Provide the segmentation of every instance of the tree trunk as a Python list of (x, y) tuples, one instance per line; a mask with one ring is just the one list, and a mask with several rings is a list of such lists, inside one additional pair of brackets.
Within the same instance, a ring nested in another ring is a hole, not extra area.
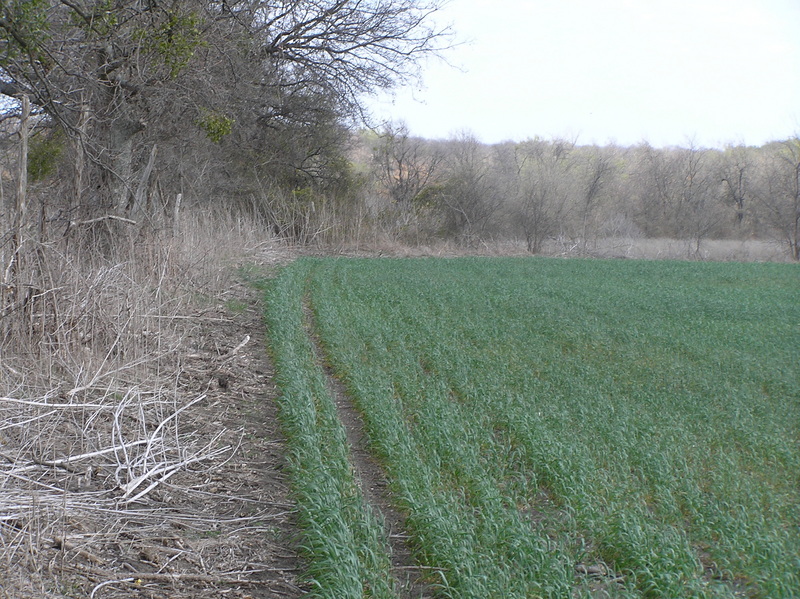
[(119, 119), (112, 124), (110, 134), (110, 153), (112, 157), (109, 175), (111, 199), (113, 209), (118, 216), (129, 215), (132, 204), (133, 188), (132, 184), (133, 176), (133, 144), (135, 135), (144, 130), (145, 126), (141, 121), (133, 121), (125, 119)]
[(22, 247), (24, 243), (27, 206), (27, 169), (30, 104), (28, 96), (23, 94), (21, 101), (22, 111), (19, 130), (20, 144), (17, 185), (13, 225), (11, 267), (12, 283), (15, 287), (18, 297), (21, 287), (19, 279), (21, 272)]
[(146, 198), (148, 192), (149, 184), (154, 167), (157, 153), (157, 145), (154, 144), (152, 148), (148, 162), (141, 174), (138, 186), (135, 193), (132, 206), (130, 212), (130, 216), (134, 219), (142, 219), (147, 216), (152, 216), (146, 214), (145, 206)]

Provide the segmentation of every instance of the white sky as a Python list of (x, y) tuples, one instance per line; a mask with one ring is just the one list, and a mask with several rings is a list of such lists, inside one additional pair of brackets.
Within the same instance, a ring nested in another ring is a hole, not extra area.
[(370, 105), (378, 120), (405, 120), (413, 134), (431, 138), (445, 138), (467, 130), (486, 143), (539, 137), (576, 136), (579, 143), (631, 145), (646, 140), (655, 146), (685, 145), (690, 137), (703, 146), (720, 146), (728, 142), (754, 145), (800, 133), (800, 0), (452, 0), (436, 18), (451, 23), (464, 44), (445, 54), (452, 66), (434, 60), (425, 66), (422, 85), (399, 89), (393, 98), (375, 99)]

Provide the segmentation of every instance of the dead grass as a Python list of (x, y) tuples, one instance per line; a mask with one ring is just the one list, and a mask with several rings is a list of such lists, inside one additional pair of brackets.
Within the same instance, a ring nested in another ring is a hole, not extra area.
[[(546, 241), (539, 255), (554, 257), (588, 257), (612, 259), (677, 260), (730, 261), (757, 262), (790, 262), (791, 258), (784, 244), (767, 240), (702, 240), (699, 251), (694, 240), (631, 238), (601, 238), (587, 243), (585, 250), (579, 240), (559, 237)], [(452, 241), (415, 245), (407, 245), (390, 238), (371, 238), (368, 242), (346, 245), (336, 248), (336, 252), (347, 255), (407, 257), (514, 256), (531, 256), (523, 240), (481, 240), (470, 246), (465, 246)]]
[[(68, 241), (28, 243), (21, 280), (26, 291), (4, 299), (0, 330), (0, 572), (0, 597), (129, 596), (132, 586), (149, 596), (216, 596), (216, 588), (225, 587), (232, 596), (296, 596), (294, 551), (281, 548), (280, 530), (289, 530), (292, 508), (285, 485), (275, 476), (281, 457), (277, 427), (263, 421), (255, 402), (268, 403), (269, 376), (263, 344), (253, 342), (260, 334), (260, 314), (251, 293), (237, 280), (236, 268), (243, 263), (269, 265), (286, 253), (265, 237), (260, 224), (223, 213), (191, 212), (182, 219), (177, 236), (140, 235), (123, 227), (82, 231)], [(115, 240), (109, 251), (100, 250), (111, 233)]]
[[(605, 258), (622, 258), (656, 260), (660, 259), (679, 260), (734, 261), (752, 262), (757, 261), (784, 262), (790, 261), (790, 257), (784, 246), (774, 241), (760, 240), (724, 240), (714, 239), (701, 241), (698, 251), (696, 242), (692, 240), (629, 238), (604, 238), (589, 244), (587, 249), (590, 256)], [(580, 250), (576, 245), (565, 240), (552, 240), (546, 247), (546, 251), (553, 255), (574, 255)]]

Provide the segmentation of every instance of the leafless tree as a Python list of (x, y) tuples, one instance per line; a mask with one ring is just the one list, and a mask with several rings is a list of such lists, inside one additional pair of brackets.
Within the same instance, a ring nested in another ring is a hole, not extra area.
[(724, 201), (733, 208), (734, 212), (733, 220), (735, 229), (740, 232), (744, 228), (746, 214), (749, 207), (747, 204), (750, 192), (749, 188), (752, 166), (752, 160), (749, 149), (743, 146), (726, 147), (720, 158), (720, 172), (719, 177), (721, 182)]
[(647, 236), (664, 236), (691, 240), (694, 254), (699, 255), (702, 241), (717, 230), (722, 219), (719, 202), (718, 181), (714, 180), (715, 175), (709, 161), (710, 152), (690, 140), (684, 148), (670, 148), (658, 150), (646, 145), (640, 151), (639, 167), (633, 182), (639, 189), (641, 225)]
[(463, 132), (455, 139), (449, 142), (445, 168), (446, 172), (446, 181), (439, 196), (439, 200), (444, 208), (447, 220), (446, 227), (450, 234), (466, 244), (473, 244), (479, 240), (502, 204), (502, 200), (495, 182), (492, 177), (491, 166), (486, 148), (474, 135), (468, 132)]
[(600, 148), (583, 148), (582, 159), (577, 167), (576, 180), (578, 187), (576, 200), (577, 208), (579, 212), (581, 253), (586, 254), (588, 250), (587, 244), (589, 235), (589, 223), (613, 172), (613, 165), (611, 153)]
[(556, 234), (564, 224), (564, 220), (569, 204), (571, 179), (573, 167), (572, 154), (576, 143), (572, 140), (560, 139), (546, 141), (537, 139), (524, 142), (517, 147), (515, 158), (519, 180), (516, 212), (519, 224), (525, 236), (528, 252), (539, 253), (546, 239)]
[(766, 148), (767, 154), (761, 172), (763, 183), (757, 197), (759, 204), (763, 210), (765, 219), (785, 244), (794, 260), (800, 260), (800, 137), (796, 136), (781, 143), (771, 144)]
[(709, 152), (697, 146), (693, 140), (679, 151), (681, 169), (679, 173), (678, 188), (679, 192), (676, 196), (676, 220), (681, 237), (689, 237), (693, 243), (693, 252), (696, 257), (700, 255), (702, 241), (712, 233), (719, 223), (721, 218), (715, 190), (716, 185), (713, 179), (713, 174), (707, 163)]
[(372, 149), (372, 166), (376, 173), (378, 184), (385, 194), (388, 205), (384, 208), (391, 214), (396, 229), (403, 230), (413, 226), (418, 240), (421, 225), (420, 221), (432, 206), (429, 200), (434, 191), (430, 187), (435, 184), (441, 169), (444, 155), (439, 146), (411, 136), (405, 123), (394, 124), (386, 124)]
[(659, 150), (646, 143), (637, 148), (636, 164), (633, 177), (638, 201), (638, 209), (637, 222), (647, 237), (675, 236), (677, 232), (675, 224), (675, 187), (678, 178), (677, 173), (680, 169), (678, 153), (673, 149)]

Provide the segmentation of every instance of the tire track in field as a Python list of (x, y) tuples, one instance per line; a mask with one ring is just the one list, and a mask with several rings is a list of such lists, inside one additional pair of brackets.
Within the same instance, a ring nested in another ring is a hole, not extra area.
[(336, 406), (338, 417), (344, 428), (349, 448), (349, 459), (364, 500), (378, 515), (384, 526), (385, 533), (390, 545), (392, 574), (396, 581), (399, 595), (402, 599), (426, 599), (434, 596), (430, 585), (421, 580), (424, 568), (415, 562), (408, 541), (409, 537), (405, 530), (405, 518), (393, 504), (387, 476), (382, 467), (368, 450), (368, 441), (362, 416), (354, 405), (343, 383), (337, 378), (327, 360), (319, 338), (316, 333), (315, 318), (308, 297), (304, 301), (305, 328), (313, 348), (317, 364), (325, 373), (327, 389)]

